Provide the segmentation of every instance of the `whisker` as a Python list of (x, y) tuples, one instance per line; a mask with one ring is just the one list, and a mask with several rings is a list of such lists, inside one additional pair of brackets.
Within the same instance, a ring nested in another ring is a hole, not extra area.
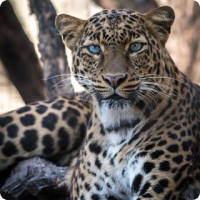
[(189, 86), (190, 85), (178, 79), (172, 77), (162, 76), (155, 74), (147, 74), (149, 75), (144, 75), (139, 77), (139, 79), (153, 79), (151, 78), (156, 79), (167, 79), (177, 81), (185, 85)]
[(177, 101), (164, 93), (160, 91), (155, 89), (142, 86), (139, 88), (146, 91), (152, 91), (160, 95), (162, 95), (176, 102), (177, 102)]
[[(55, 87), (61, 83), (68, 80), (64, 79), (60, 81), (52, 86), (51, 86), (50, 90), (51, 89)], [(71, 83), (72, 82), (68, 83), (70, 86)], [(61, 84), (60, 86), (62, 86)]]
[(141, 85), (145, 84), (143, 85), (147, 84), (148, 85), (155, 85), (159, 87), (162, 91), (162, 93), (163, 91), (164, 93), (163, 88), (169, 91), (173, 92), (173, 94), (174, 94), (180, 98), (180, 99), (184, 99), (183, 98), (179, 93), (174, 91), (174, 90), (167, 86), (163, 84), (152, 82), (142, 82)]
[(71, 76), (71, 74), (59, 74), (61, 75), (57, 75), (46, 78), (45, 78), (41, 80), (46, 80), (44, 81), (51, 79), (64, 76)]
[(92, 85), (92, 82), (88, 80), (78, 80), (78, 83), (85, 85)]
[(89, 95), (89, 92), (82, 92), (81, 96), (81, 100), (85, 99), (86, 97), (88, 99), (89, 98), (88, 102), (90, 102), (92, 99), (91, 95)]
[(146, 98), (146, 96), (142, 95), (140, 91), (137, 91), (136, 93), (140, 99), (141, 100), (149, 107), (150, 107), (150, 104), (149, 99)]
[(76, 77), (82, 77), (86, 79), (91, 79), (89, 77), (79, 74), (73, 74), (69, 73), (71, 74), (62, 74), (53, 76), (46, 78), (45, 78), (41, 80), (46, 80), (44, 81), (51, 79), (59, 77), (68, 76), (70, 76), (70, 79), (72, 75)]
[[(154, 106), (153, 106), (153, 101), (155, 103), (156, 106), (158, 101), (157, 96), (154, 93), (150, 91), (149, 94), (145, 94), (145, 96), (148, 96), (146, 97), (147, 100), (150, 101), (151, 105), (153, 109)], [(152, 101), (149, 100), (151, 99)], [(147, 99), (150, 98), (150, 99)], [(147, 97), (149, 97), (147, 98)], [(154, 98), (155, 97), (155, 98)], [(157, 101), (156, 101), (157, 100)]]
[[(63, 89), (63, 90), (71, 85), (71, 83), (66, 83), (68, 84), (59, 85), (59, 88)], [(73, 88), (72, 86), (71, 88)]]

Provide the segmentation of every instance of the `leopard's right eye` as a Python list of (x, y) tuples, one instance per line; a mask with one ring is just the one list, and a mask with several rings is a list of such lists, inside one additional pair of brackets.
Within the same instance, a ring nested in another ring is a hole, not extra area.
[(131, 53), (140, 51), (142, 48), (144, 44), (140, 42), (135, 42), (131, 44), (130, 47), (130, 51)]
[(101, 53), (101, 49), (100, 46), (96, 45), (89, 45), (91, 46), (87, 46), (87, 49), (90, 53), (95, 54), (100, 54)]

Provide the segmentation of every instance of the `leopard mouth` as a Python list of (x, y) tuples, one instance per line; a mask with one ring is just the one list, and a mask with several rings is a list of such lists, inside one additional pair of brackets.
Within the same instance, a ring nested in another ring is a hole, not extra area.
[(117, 109), (121, 108), (122, 109), (126, 107), (127, 106), (131, 107), (130, 106), (132, 105), (132, 101), (129, 99), (123, 97), (115, 93), (110, 96), (106, 98), (101, 100), (100, 102), (100, 106), (104, 105), (105, 106), (109, 108), (110, 109)]
[(115, 93), (110, 96), (104, 99), (105, 100), (127, 100), (127, 99)]

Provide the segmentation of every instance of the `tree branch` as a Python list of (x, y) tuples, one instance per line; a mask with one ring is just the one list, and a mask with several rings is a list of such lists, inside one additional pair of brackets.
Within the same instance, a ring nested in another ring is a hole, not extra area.
[(37, 157), (26, 160), (22, 161), (16, 166), (11, 175), (7, 180), (3, 187), (1, 189), (1, 194), (3, 198), (11, 200), (42, 200), (69, 200), (69, 191), (66, 178), (66, 175), (69, 169), (68, 167), (59, 167), (45, 160)]
[(9, 1), (4, 1), (0, 7), (0, 57), (11, 80), (15, 87), (16, 87), (22, 98), (26, 104), (34, 101), (41, 100), (45, 99), (45, 92), (44, 85), (42, 79), (42, 71), (33, 45), (25, 33), (18, 19), (17, 18)]
[[(73, 92), (71, 83), (70, 76), (56, 77), (58, 75), (70, 74), (70, 69), (67, 62), (67, 56), (66, 58), (65, 48), (60, 35), (58, 33), (55, 27), (56, 11), (52, 4), (50, 0), (29, 0), (30, 4), (31, 11), (36, 15), (38, 21), (39, 27), (39, 50), (41, 54), (41, 59), (43, 63), (44, 78), (47, 79), (46, 82), (49, 97), (54, 96), (60, 93), (60, 88), (56, 87), (51, 88), (61, 81), (62, 81), (62, 86), (65, 82), (65, 92), (69, 91)], [(63, 79), (64, 77), (66, 80), (63, 84)]]

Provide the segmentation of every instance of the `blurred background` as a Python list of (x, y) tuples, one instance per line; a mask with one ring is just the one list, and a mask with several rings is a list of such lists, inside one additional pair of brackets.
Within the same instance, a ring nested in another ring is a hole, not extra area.
[[(8, 0), (3, 2), (0, 8), (0, 113), (3, 113), (31, 102), (44, 99), (58, 94), (64, 92), (73, 92), (68, 76), (55, 76), (61, 74), (70, 74), (69, 68), (71, 63), (70, 52), (64, 48), (61, 39), (54, 26), (54, 22), (56, 14), (66, 13), (81, 18), (86, 19), (92, 15), (104, 9), (123, 8), (133, 9), (143, 13), (158, 6), (165, 5), (169, 5), (175, 10), (176, 16), (175, 22), (173, 25), (171, 34), (166, 46), (179, 69), (186, 74), (195, 82), (200, 82), (200, 6), (193, 0), (135, 0), (50, 0)], [(80, 89), (75, 83), (75, 90)]]

